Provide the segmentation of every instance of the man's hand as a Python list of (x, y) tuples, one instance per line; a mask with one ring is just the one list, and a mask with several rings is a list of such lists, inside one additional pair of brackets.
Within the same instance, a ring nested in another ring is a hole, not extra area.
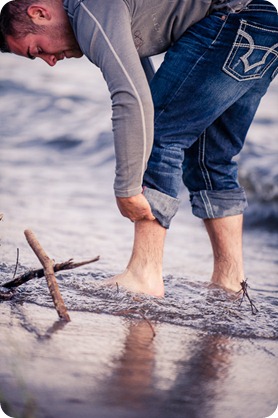
[(118, 207), (120, 211), (123, 216), (128, 218), (133, 222), (141, 220), (156, 220), (152, 213), (150, 206), (147, 200), (142, 193), (132, 197), (117, 197), (116, 199)]

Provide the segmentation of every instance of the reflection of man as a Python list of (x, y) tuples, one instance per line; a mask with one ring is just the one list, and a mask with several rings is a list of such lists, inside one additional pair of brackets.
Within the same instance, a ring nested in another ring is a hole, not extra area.
[(109, 380), (109, 388), (106, 389), (109, 394), (109, 402), (114, 406), (128, 406), (133, 409), (145, 411), (148, 407), (146, 409), (146, 403), (151, 395), (153, 398), (155, 390), (153, 386), (154, 380), (155, 358), (155, 351), (153, 341), (154, 336), (153, 331), (146, 321), (130, 322), (127, 332), (126, 339), (121, 356), (117, 361), (114, 369), (113, 374)]
[[(246, 206), (246, 196), (237, 179), (237, 168), (233, 158), (242, 148), (246, 134), (261, 99), (277, 71), (278, 20), (276, 8), (266, 0), (175, 0), (170, 2), (165, 0), (93, 0), (38, 0), (14, 0), (3, 7), (0, 23), (1, 50), (15, 53), (32, 59), (40, 57), (53, 67), (58, 60), (85, 55), (101, 69), (111, 94), (116, 157), (116, 176), (114, 188), (119, 208), (123, 215), (136, 222), (133, 254), (125, 272), (110, 280), (135, 291), (160, 296), (164, 294), (162, 275), (162, 258), (165, 234), (178, 207), (178, 195), (181, 179), (189, 190), (193, 213), (204, 220), (212, 245), (214, 256), (213, 283), (237, 292), (244, 277), (242, 255), (242, 214)], [(165, 61), (154, 76), (148, 57), (166, 51)], [(151, 84), (151, 96), (147, 78)]]
[[(126, 336), (126, 340), (119, 358), (115, 359), (113, 371), (105, 386), (101, 386), (100, 399), (105, 399), (105, 403), (115, 408), (115, 416), (119, 407), (124, 417), (127, 408), (131, 411), (136, 411), (135, 416), (162, 417), (208, 417), (208, 411), (212, 412), (223, 397), (222, 394), (229, 385), (227, 381), (232, 362), (230, 337), (220, 335), (208, 335), (190, 331), (184, 327), (169, 328), (161, 323), (157, 330), (157, 336), (154, 340), (152, 330), (146, 321), (137, 322), (133, 321), (129, 325)], [(238, 404), (235, 411), (242, 407)]]

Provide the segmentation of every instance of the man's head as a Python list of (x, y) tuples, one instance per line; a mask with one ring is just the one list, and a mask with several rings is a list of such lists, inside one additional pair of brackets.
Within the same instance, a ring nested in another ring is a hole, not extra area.
[(73, 32), (68, 18), (62, 4), (62, 0), (13, 0), (6, 4), (1, 11), (0, 20), (0, 50), (3, 52), (10, 52), (33, 59), (37, 57), (41, 58), (51, 66), (55, 65), (58, 60), (74, 57), (79, 58), (82, 54)]

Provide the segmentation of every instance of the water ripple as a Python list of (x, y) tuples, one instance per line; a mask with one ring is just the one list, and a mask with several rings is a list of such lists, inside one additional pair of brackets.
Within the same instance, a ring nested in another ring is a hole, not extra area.
[[(191, 281), (186, 278), (169, 276), (165, 277), (166, 293), (165, 298), (159, 299), (148, 296), (136, 295), (126, 291), (122, 288), (107, 287), (102, 285), (105, 274), (91, 274), (75, 275), (71, 273), (64, 278), (58, 277), (59, 286), (68, 310), (101, 313), (131, 317), (143, 317), (155, 323), (168, 323), (180, 326), (193, 328), (215, 334), (223, 334), (235, 337), (252, 338), (277, 339), (278, 335), (277, 326), (278, 321), (277, 306), (277, 298), (266, 295), (258, 290), (251, 289), (250, 295), (259, 311), (256, 315), (252, 314), (249, 302), (245, 299), (241, 305), (240, 300), (228, 295), (224, 290), (211, 288), (204, 282)], [(24, 301), (48, 307), (54, 307), (44, 279), (39, 279), (23, 286), (18, 292), (15, 298), (15, 304)]]

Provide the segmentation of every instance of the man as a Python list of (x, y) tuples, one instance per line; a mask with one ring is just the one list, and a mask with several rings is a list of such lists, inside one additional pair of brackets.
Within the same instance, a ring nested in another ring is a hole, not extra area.
[[(118, 205), (122, 214), (135, 222), (135, 235), (133, 252), (126, 271), (110, 280), (133, 291), (163, 296), (162, 262), (165, 233), (178, 208), (178, 194), (181, 178), (189, 190), (193, 213), (204, 220), (212, 245), (214, 256), (214, 267), (212, 282), (229, 290), (238, 291), (244, 278), (242, 254), (242, 214), (247, 204), (244, 190), (238, 185), (236, 164), (232, 159), (242, 148), (246, 134), (262, 96), (277, 72), (278, 60), (278, 20), (276, 7), (264, 0), (179, 0), (63, 0), (15, 0), (4, 6), (0, 17), (1, 50), (33, 58), (40, 57), (53, 67), (61, 59), (85, 55), (101, 69), (111, 94), (116, 158), (116, 176), (114, 186)], [(163, 64), (154, 76), (148, 57), (167, 51)]]

